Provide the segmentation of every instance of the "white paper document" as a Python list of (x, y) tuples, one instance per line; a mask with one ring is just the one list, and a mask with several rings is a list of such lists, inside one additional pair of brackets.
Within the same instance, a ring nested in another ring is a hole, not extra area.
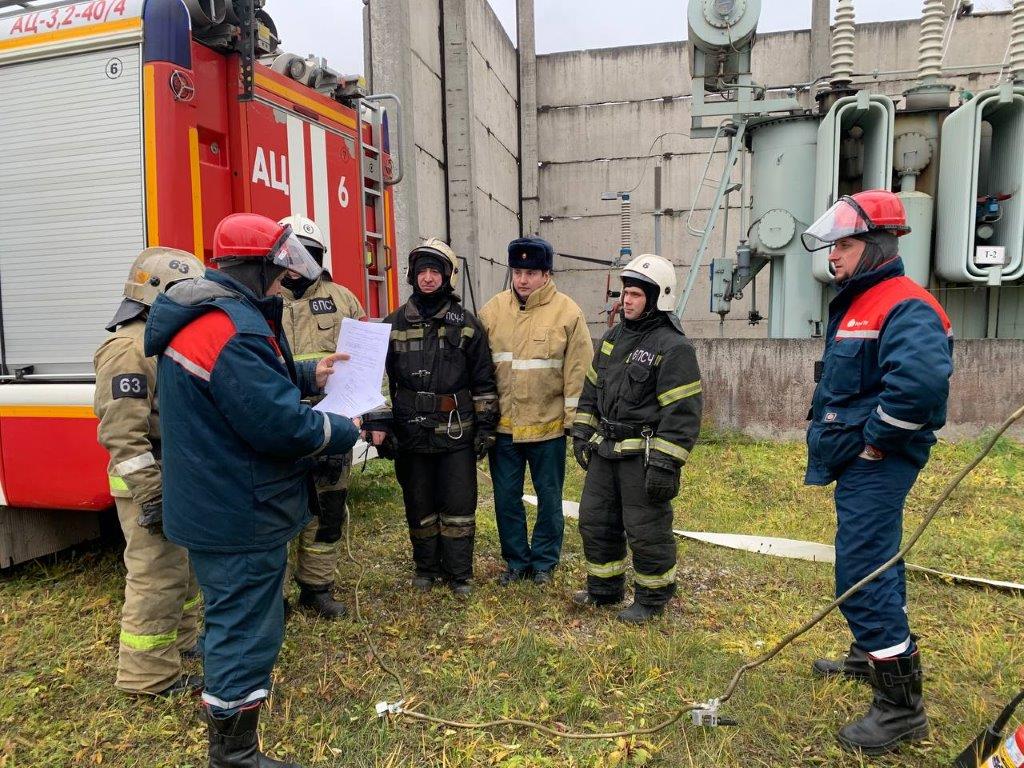
[(366, 322), (344, 318), (336, 351), (350, 354), (350, 360), (334, 362), (334, 372), (328, 379), (325, 390), (326, 395), (313, 409), (320, 411), (325, 411), (353, 418), (379, 407), (386, 402), (381, 392), (391, 327), (390, 324)]

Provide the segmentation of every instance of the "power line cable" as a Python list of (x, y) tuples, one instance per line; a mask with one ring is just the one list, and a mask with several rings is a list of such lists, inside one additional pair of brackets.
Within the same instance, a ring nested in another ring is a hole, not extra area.
[[(464, 730), (489, 730), (506, 727), (535, 731), (557, 738), (573, 740), (609, 740), (654, 734), (670, 727), (689, 713), (696, 725), (723, 725), (736, 723), (719, 716), (718, 708), (732, 698), (745, 674), (765, 664), (823, 620), (829, 614), (866, 586), (902, 560), (916, 544), (944, 504), (966, 476), (972, 472), (990, 452), (1006, 430), (1024, 416), (1024, 405), (1007, 418), (989, 438), (981, 451), (946, 486), (907, 541), (893, 557), (812, 616), (808, 621), (788, 634), (761, 656), (740, 666), (720, 696), (705, 702), (692, 702), (676, 710), (664, 720), (649, 727), (606, 732), (590, 732), (563, 730), (522, 718), (507, 718), (478, 722), (452, 720), (408, 708), (404, 705), (408, 698), (406, 686), (400, 675), (385, 663), (372, 641), (361, 615), (358, 590), (366, 568), (352, 555), (350, 534), (351, 516), (346, 516), (346, 547), (349, 558), (360, 570), (355, 587), (355, 613), (373, 658), (381, 669), (396, 681), (402, 698), (396, 703), (381, 702), (377, 706), (378, 715), (404, 716), (412, 719)], [(490, 477), (478, 466), (478, 471), (485, 476)]]

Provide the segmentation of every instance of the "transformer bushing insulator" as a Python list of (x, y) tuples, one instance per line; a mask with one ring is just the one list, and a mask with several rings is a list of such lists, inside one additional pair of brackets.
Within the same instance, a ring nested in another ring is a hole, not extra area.
[(628, 197), (624, 197), (621, 202), (621, 216), (620, 221), (621, 247), (623, 251), (631, 250), (631, 201)]
[(1024, 0), (1014, 0), (1012, 8), (1012, 19), (1008, 69), (1010, 79), (1016, 82), (1024, 82)]
[(855, 14), (853, 0), (839, 0), (836, 11), (832, 40), (831, 59), (831, 78), (833, 83), (844, 83), (852, 80), (854, 64), (855, 34)]
[(919, 42), (919, 57), (918, 78), (924, 81), (937, 81), (941, 75), (942, 54), (945, 25), (944, 17), (945, 13), (943, 0), (924, 0)]

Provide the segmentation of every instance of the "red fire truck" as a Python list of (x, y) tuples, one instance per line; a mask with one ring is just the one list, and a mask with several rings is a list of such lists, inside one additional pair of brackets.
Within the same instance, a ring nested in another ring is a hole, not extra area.
[(340, 77), (321, 60), (281, 53), (274, 24), (258, 0), (94, 0), (41, 7), (37, 2), (0, 0), (0, 457), (0, 568), (61, 548), (96, 534), (97, 512), (113, 504), (107, 489), (105, 450), (97, 444), (93, 402), (92, 355), (105, 336), (104, 326), (117, 305), (129, 265), (144, 247), (165, 245), (187, 250), (208, 261), (214, 226), (229, 212), (252, 211), (276, 218), (299, 213), (316, 220), (326, 236), (331, 277), (355, 292), (372, 318), (384, 317), (397, 303), (392, 185), (401, 178), (400, 152), (390, 152), (388, 116), (400, 131), (400, 105), (392, 95), (366, 96), (358, 79)]

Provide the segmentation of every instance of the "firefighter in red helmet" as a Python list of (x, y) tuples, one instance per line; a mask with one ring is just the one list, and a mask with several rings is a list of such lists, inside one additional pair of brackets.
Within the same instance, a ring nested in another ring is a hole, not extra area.
[(203, 694), (209, 728), (210, 768), (269, 768), (288, 765), (263, 756), (258, 749), (257, 729), (260, 704), (270, 691), (271, 672), (281, 646), (284, 620), (281, 596), (289, 542), (309, 523), (310, 470), (318, 456), (348, 453), (358, 436), (357, 424), (343, 416), (313, 411), (301, 398), (320, 393), (341, 354), (295, 363), (282, 328), (281, 278), (289, 271), (314, 280), (322, 270), (288, 227), (256, 214), (232, 214), (220, 222), (214, 234), (214, 269), (201, 279), (180, 281), (154, 303), (146, 326), (146, 354), (157, 355), (163, 441), (164, 530), (169, 540), (187, 549), (204, 596), (206, 685)]
[[(933, 296), (904, 275), (896, 238), (910, 232), (899, 197), (887, 190), (869, 190), (841, 199), (802, 234), (807, 250), (831, 249), (829, 259), (838, 292), (831, 302), (821, 374), (814, 393), (808, 436), (808, 465), (805, 483), (816, 485), (836, 483), (834, 495), (837, 517), (835, 577), (838, 596), (889, 560), (900, 548), (904, 501), (927, 460), (937, 430), (944, 424), (952, 362), (952, 334), (949, 319)], [(812, 667), (816, 674), (862, 680), (872, 685), (873, 701), (867, 714), (839, 730), (838, 739), (842, 747), (876, 755), (928, 736), (923, 700), (920, 652), (909, 626), (903, 563), (899, 563), (871, 582), (840, 606), (855, 639), (844, 660), (817, 660)]]

